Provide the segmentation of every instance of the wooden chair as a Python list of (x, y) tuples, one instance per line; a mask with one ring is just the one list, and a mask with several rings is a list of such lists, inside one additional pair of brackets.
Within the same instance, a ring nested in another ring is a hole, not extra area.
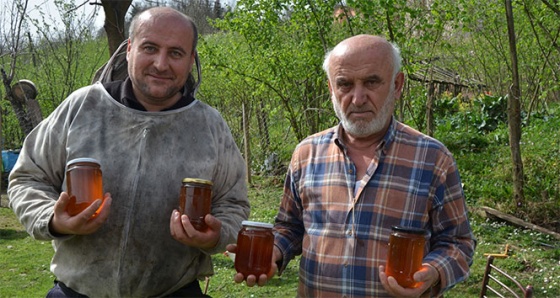
[(494, 265), (493, 262), (495, 257), (491, 255), (488, 256), (483, 281), (482, 288), (480, 294), (480, 298), (487, 297), (487, 293), (493, 293), (493, 297), (497, 296), (503, 298), (508, 297), (525, 298), (529, 298), (533, 297), (533, 287), (530, 285), (524, 286), (503, 270)]

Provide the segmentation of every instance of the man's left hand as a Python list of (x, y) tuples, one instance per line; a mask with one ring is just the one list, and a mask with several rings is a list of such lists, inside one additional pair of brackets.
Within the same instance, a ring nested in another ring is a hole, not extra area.
[(181, 214), (178, 210), (174, 210), (170, 219), (170, 231), (173, 238), (186, 245), (203, 249), (207, 249), (215, 247), (219, 240), (222, 223), (218, 219), (208, 213), (204, 219), (208, 228), (204, 231), (199, 231), (194, 228), (187, 215)]
[(417, 283), (417, 286), (413, 288), (404, 288), (398, 284), (394, 277), (386, 275), (384, 266), (379, 266), (379, 274), (380, 280), (386, 291), (395, 297), (424, 297), (424, 295), (430, 296), (430, 288), (439, 281), (439, 272), (433, 267), (424, 263), (421, 269), (414, 273), (414, 279)]

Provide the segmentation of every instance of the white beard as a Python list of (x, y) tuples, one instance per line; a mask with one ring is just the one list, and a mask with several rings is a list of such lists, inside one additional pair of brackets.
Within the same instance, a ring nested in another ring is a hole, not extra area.
[[(394, 87), (391, 85), (391, 91), (388, 95), (382, 107), (371, 121), (367, 122), (362, 120), (352, 122), (342, 110), (339, 100), (333, 93), (332, 96), (333, 108), (343, 127), (348, 134), (358, 138), (370, 136), (383, 130), (392, 117), (392, 113), (394, 109)], [(350, 109), (346, 112), (352, 111), (352, 109), (357, 110), (357, 108), (351, 104), (348, 108)]]

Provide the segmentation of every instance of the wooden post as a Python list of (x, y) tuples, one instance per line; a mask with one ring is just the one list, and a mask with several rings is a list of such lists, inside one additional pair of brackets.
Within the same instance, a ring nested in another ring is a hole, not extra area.
[(434, 132), (434, 128), (433, 109), (435, 93), (435, 84), (432, 80), (428, 84), (428, 90), (426, 106), (426, 120), (427, 126), (426, 131), (429, 136), (433, 136)]
[(522, 207), (524, 202), (524, 184), (523, 163), (521, 155), (520, 141), (521, 137), (521, 106), (520, 102), (521, 98), (521, 94), (518, 69), (516, 45), (516, 39), (514, 27), (514, 18), (511, 0), (505, 0), (506, 15), (508, 31), (511, 63), (512, 84), (509, 91), (508, 106), (508, 114), (509, 136), (511, 154), (513, 166), (513, 192), (517, 207)]
[(242, 107), (242, 119), (243, 125), (244, 147), (244, 151), (246, 166), (247, 177), (247, 181), (248, 185), (251, 185), (251, 180), (252, 182), (251, 176), (250, 159), (251, 161), (250, 150), (250, 141), (248, 117), (248, 113), (246, 110), (246, 105), (244, 101), (243, 100)]

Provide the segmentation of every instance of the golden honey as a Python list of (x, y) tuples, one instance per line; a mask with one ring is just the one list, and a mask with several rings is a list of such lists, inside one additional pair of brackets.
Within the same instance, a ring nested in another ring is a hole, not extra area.
[[(67, 188), (67, 192), (70, 198), (70, 201), (67, 208), (68, 213), (73, 216), (78, 214), (91, 205), (96, 199), (104, 199), (103, 192), (102, 173), (99, 161), (92, 158), (79, 158), (71, 160), (67, 164), (66, 178)], [(95, 216), (100, 212), (101, 206), (94, 215)]]
[(250, 221), (242, 221), (243, 228), (238, 232), (236, 256), (234, 264), (236, 271), (243, 274), (246, 279), (248, 275), (254, 275), (258, 278), (261, 274), (265, 274), (269, 273), (271, 266), (274, 241), (274, 236), (272, 230), (273, 226), (272, 224)]
[(180, 193), (179, 204), (179, 209), (182, 214), (186, 214), (188, 216), (191, 223), (196, 230), (204, 231), (208, 228), (204, 220), (204, 217), (211, 212), (212, 188), (213, 183), (207, 180), (194, 178), (184, 178), (182, 181), (182, 185)]
[(417, 228), (397, 226), (393, 226), (389, 241), (387, 261), (385, 268), (385, 273), (389, 276), (393, 276), (402, 287), (408, 288), (412, 288), (416, 286), (413, 276), (415, 272), (421, 269), (424, 253), (426, 230)]

